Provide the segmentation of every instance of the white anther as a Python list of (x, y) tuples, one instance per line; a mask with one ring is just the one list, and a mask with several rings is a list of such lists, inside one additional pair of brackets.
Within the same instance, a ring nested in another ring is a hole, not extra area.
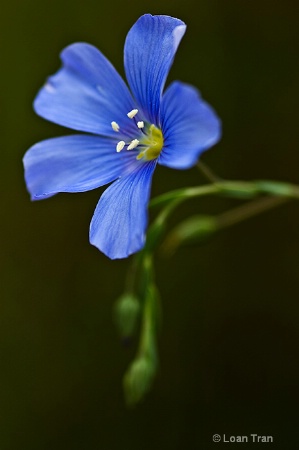
[(138, 123), (137, 121), (137, 127), (140, 129), (144, 128), (144, 122), (143, 121), (139, 121)]
[(128, 114), (127, 112), (127, 116), (131, 119), (135, 117), (138, 112), (138, 109), (135, 109), (131, 110)]
[(111, 124), (113, 130), (117, 132), (119, 132), (120, 128), (118, 124), (114, 121), (112, 121)]
[(139, 143), (139, 140), (138, 139), (134, 139), (134, 141), (133, 139), (127, 148), (127, 150), (131, 150), (137, 147)]
[(125, 144), (125, 143), (124, 141), (120, 141), (120, 143), (119, 141), (116, 147), (116, 151), (119, 152), (124, 148)]

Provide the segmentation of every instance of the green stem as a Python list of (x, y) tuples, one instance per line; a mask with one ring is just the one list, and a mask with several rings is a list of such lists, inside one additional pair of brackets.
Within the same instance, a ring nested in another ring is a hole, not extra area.
[(219, 195), (242, 199), (256, 198), (262, 194), (268, 194), (253, 202), (224, 213), (215, 219), (219, 228), (224, 228), (280, 205), (290, 199), (299, 199), (299, 186), (281, 182), (276, 182), (264, 180), (249, 182), (225, 180), (215, 183), (196, 187), (192, 187), (176, 190), (162, 195), (152, 200), (151, 206), (154, 206), (166, 204), (149, 229), (147, 242), (144, 251), (153, 252), (166, 228), (166, 222), (169, 216), (172, 212), (179, 204), (188, 199), (210, 195)]
[(147, 291), (144, 302), (142, 320), (140, 340), (139, 344), (138, 353), (138, 357), (147, 357), (151, 362), (155, 369), (157, 365), (156, 334), (156, 320), (155, 320), (157, 311), (156, 310), (156, 301), (155, 297), (154, 286), (148, 286)]
[(176, 200), (184, 201), (185, 199), (203, 196), (207, 195), (216, 194), (220, 192), (218, 185), (214, 184), (205, 185), (196, 187), (192, 187), (175, 190), (165, 194), (163, 194), (153, 199), (150, 203), (150, 207), (154, 207), (162, 205), (171, 201)]
[(279, 182), (275, 182), (268, 180), (260, 180), (249, 182), (226, 180), (224, 181), (219, 181), (216, 183), (195, 187), (182, 188), (159, 196), (153, 199), (150, 203), (151, 207), (161, 206), (176, 199), (183, 201), (187, 199), (209, 195), (221, 195), (236, 198), (253, 198), (261, 194), (266, 194), (299, 199), (299, 186), (287, 183)]
[(205, 164), (200, 160), (199, 160), (197, 164), (197, 167), (200, 171), (205, 177), (206, 179), (212, 183), (216, 183), (220, 181), (222, 179), (217, 175)]

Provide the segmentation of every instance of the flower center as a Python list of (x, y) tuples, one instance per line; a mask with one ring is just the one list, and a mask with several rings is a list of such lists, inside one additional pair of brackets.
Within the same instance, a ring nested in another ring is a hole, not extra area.
[[(136, 121), (135, 117), (138, 113), (138, 109), (134, 109), (127, 114), (128, 117), (134, 121), (139, 131), (138, 139), (134, 139), (127, 143), (124, 141), (119, 141), (116, 146), (116, 151), (118, 152), (122, 151), (126, 146), (127, 150), (134, 150), (138, 152), (136, 159), (138, 160), (142, 159), (145, 161), (149, 161), (155, 159), (159, 156), (164, 144), (164, 140), (163, 135), (161, 130), (154, 125), (143, 121)], [(120, 131), (119, 125), (115, 122), (111, 122), (112, 129), (116, 132)], [(142, 134), (140, 137), (140, 131)]]
[(145, 147), (140, 151), (137, 157), (138, 160), (142, 158), (148, 161), (151, 160), (156, 159), (159, 155), (163, 147), (164, 141), (163, 135), (161, 130), (155, 126), (156, 125), (151, 124), (146, 131), (145, 137), (140, 140), (140, 144)]

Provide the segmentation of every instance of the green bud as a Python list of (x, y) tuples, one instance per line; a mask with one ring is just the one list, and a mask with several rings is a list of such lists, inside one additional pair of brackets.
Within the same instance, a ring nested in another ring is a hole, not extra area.
[(119, 298), (116, 302), (114, 308), (114, 315), (116, 324), (120, 334), (123, 337), (130, 337), (135, 331), (140, 312), (140, 305), (138, 300), (133, 294), (127, 293)]
[(145, 395), (148, 391), (150, 389), (155, 372), (155, 366), (151, 359), (145, 356), (142, 356), (134, 360), (125, 374), (123, 381), (124, 390), (126, 401), (129, 406), (133, 406), (137, 404)]
[(167, 237), (163, 245), (164, 250), (168, 253), (172, 253), (181, 245), (186, 243), (195, 242), (200, 242), (210, 237), (213, 233), (217, 231), (217, 223), (216, 219), (212, 216), (204, 215), (197, 215), (189, 218), (179, 224)]

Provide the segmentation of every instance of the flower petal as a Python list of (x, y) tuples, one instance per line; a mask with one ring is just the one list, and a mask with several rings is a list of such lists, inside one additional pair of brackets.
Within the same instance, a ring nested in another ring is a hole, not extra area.
[(90, 190), (106, 184), (113, 181), (123, 173), (132, 160), (131, 152), (116, 153), (115, 148), (115, 144), (113, 140), (99, 136), (83, 135), (73, 135), (46, 140), (36, 144), (28, 150), (24, 157), (25, 175), (26, 184), (33, 200), (46, 198), (60, 192), (80, 192)]
[(197, 161), (201, 153), (217, 143), (221, 136), (221, 124), (220, 120), (212, 108), (205, 101), (201, 99), (199, 92), (192, 86), (179, 82), (175, 82), (170, 85), (162, 99), (161, 112), (162, 131), (164, 138), (164, 146), (159, 158), (159, 164), (172, 168), (179, 169), (185, 169), (193, 166)]
[(134, 123), (125, 115), (135, 107), (133, 100), (125, 83), (111, 64), (97, 48), (85, 43), (75, 43), (64, 49), (61, 54), (63, 66), (56, 74), (50, 77), (35, 99), (34, 106), (36, 112), (45, 119), (76, 130), (109, 136), (115, 136), (116, 132), (111, 129), (111, 122), (116, 121), (123, 128), (135, 130)]
[(154, 169), (156, 165), (155, 161), (144, 163), (139, 163), (135, 171), (118, 180), (109, 187), (103, 194), (97, 206), (92, 219), (90, 227), (90, 243), (95, 246), (107, 256), (112, 259), (124, 258), (140, 250), (145, 245), (145, 234), (147, 223), (147, 206), (150, 194), (151, 182)]
[(163, 88), (175, 54), (180, 41), (184, 34), (187, 26), (181, 20), (166, 16), (154, 16), (147, 14), (140, 17), (130, 30), (126, 39), (124, 51), (124, 62), (127, 79), (137, 102), (145, 118), (154, 124), (159, 125), (159, 114), (160, 102)]

